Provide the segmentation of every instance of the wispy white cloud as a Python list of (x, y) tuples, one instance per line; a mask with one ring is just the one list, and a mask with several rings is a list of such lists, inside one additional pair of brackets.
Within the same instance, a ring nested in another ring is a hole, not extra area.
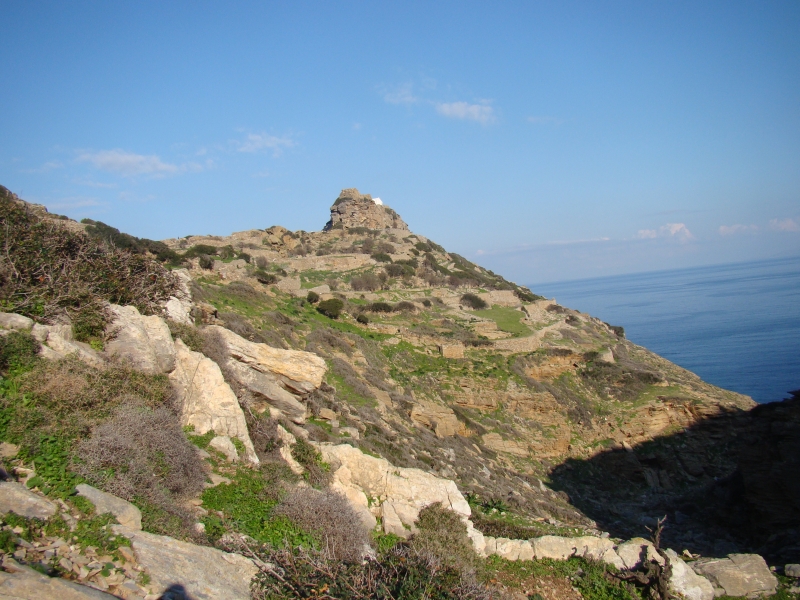
[(63, 198), (55, 202), (50, 202), (44, 203), (49, 210), (59, 211), (57, 210), (67, 210), (79, 208), (104, 206), (108, 203), (102, 202), (98, 198), (82, 196), (72, 196)]
[(143, 155), (118, 149), (95, 152), (84, 152), (77, 157), (76, 162), (87, 163), (100, 170), (124, 176), (131, 176), (146, 175), (154, 177), (163, 177), (189, 171), (203, 170), (201, 166), (195, 163), (186, 163), (179, 165), (165, 162), (155, 155)]
[(127, 202), (148, 202), (156, 199), (156, 196), (152, 194), (148, 194), (144, 196), (142, 196), (130, 191), (123, 191), (118, 194), (120, 200)]
[(722, 225), (718, 228), (719, 235), (728, 236), (738, 234), (758, 231), (758, 226), (752, 225), (735, 224), (730, 226)]
[(61, 161), (48, 161), (39, 167), (30, 169), (24, 169), (23, 172), (28, 173), (43, 173), (62, 168), (65, 166)]
[(109, 189), (113, 189), (117, 187), (117, 184), (111, 183), (99, 182), (89, 179), (82, 179), (78, 178), (73, 180), (74, 183), (85, 186), (94, 188)]
[(449, 118), (477, 121), (483, 124), (488, 124), (495, 121), (495, 116), (493, 108), (486, 103), (472, 104), (461, 101), (462, 102), (442, 103), (436, 103), (436, 109), (438, 113)]
[(563, 124), (566, 120), (551, 116), (531, 116), (526, 119), (529, 123), (535, 124), (546, 125), (553, 125), (557, 126)]
[(244, 141), (237, 142), (237, 150), (240, 152), (252, 153), (264, 150), (272, 150), (272, 154), (276, 157), (281, 155), (284, 149), (293, 147), (297, 145), (295, 141), (288, 135), (280, 136), (276, 136), (263, 133), (258, 134), (254, 133), (249, 133)]
[(392, 87), (380, 86), (379, 91), (383, 96), (384, 101), (391, 104), (413, 104), (419, 101), (418, 97), (414, 95), (412, 83), (405, 83)]
[(693, 240), (694, 236), (684, 223), (669, 223), (657, 229), (645, 229), (639, 230), (636, 236), (639, 239), (653, 239), (662, 238), (673, 239), (682, 242), (687, 242)]
[(770, 227), (774, 230), (778, 231), (791, 232), (795, 232), (800, 231), (800, 226), (794, 219), (790, 218), (786, 218), (782, 219), (774, 219), (770, 220)]

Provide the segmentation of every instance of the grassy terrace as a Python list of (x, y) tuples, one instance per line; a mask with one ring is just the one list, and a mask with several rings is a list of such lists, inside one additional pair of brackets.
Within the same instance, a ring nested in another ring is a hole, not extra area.
[(514, 336), (521, 337), (531, 334), (531, 330), (520, 322), (524, 314), (516, 309), (495, 305), (490, 309), (478, 310), (474, 311), (475, 315), (485, 318), (490, 319), (496, 322), (499, 330), (515, 335)]

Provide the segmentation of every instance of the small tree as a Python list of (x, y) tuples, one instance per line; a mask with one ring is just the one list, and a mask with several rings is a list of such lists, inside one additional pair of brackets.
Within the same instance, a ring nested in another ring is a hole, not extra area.
[(342, 300), (337, 298), (333, 298), (331, 299), (320, 302), (317, 307), (317, 311), (326, 316), (332, 319), (337, 319), (341, 314), (344, 304)]
[(482, 299), (476, 295), (471, 293), (468, 293), (461, 296), (460, 301), (463, 304), (471, 308), (476, 310), (480, 309), (484, 309), (488, 307), (487, 303)]

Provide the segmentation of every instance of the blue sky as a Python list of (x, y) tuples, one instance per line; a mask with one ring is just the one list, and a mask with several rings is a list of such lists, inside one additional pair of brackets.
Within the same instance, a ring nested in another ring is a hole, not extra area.
[(800, 2), (721, 2), (465, 2), (3, 2), (0, 6), (4, 42), (0, 45), (0, 184), (63, 215), (99, 219), (136, 235), (158, 239), (194, 234), (219, 234), (280, 224), (293, 229), (320, 230), (340, 189), (354, 186), (395, 208), (414, 231), (523, 284), (800, 254)]

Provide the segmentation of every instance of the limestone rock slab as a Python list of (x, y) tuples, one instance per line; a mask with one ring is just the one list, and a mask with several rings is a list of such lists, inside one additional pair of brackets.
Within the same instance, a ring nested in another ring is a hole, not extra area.
[(727, 558), (703, 560), (692, 564), (693, 571), (707, 578), (712, 584), (726, 595), (752, 598), (771, 595), (775, 593), (778, 583), (777, 579), (770, 571), (765, 561), (759, 554), (731, 554)]
[(184, 586), (188, 596), (195, 600), (215, 600), (223, 598), (227, 600), (250, 600), (250, 582), (257, 572), (257, 568), (251, 560), (238, 554), (224, 552), (213, 548), (195, 545), (163, 536), (117, 527), (114, 531), (129, 538), (137, 561), (151, 578), (151, 585), (161, 591), (166, 590), (169, 586), (178, 584)]
[(0, 312), (0, 328), (4, 329), (28, 331), (31, 330), (34, 325), (34, 321), (27, 317), (14, 313)]
[(105, 358), (88, 344), (74, 340), (70, 325), (62, 324), (47, 326), (48, 332), (46, 340), (46, 346), (43, 346), (41, 354), (44, 358), (52, 360), (59, 360), (71, 355), (74, 356), (83, 362), (97, 368), (103, 368), (106, 364)]
[(634, 569), (641, 565), (643, 559), (647, 562), (654, 560), (663, 566), (665, 562), (655, 549), (653, 543), (643, 538), (632, 538), (632, 539), (617, 546), (616, 553), (620, 558), (625, 569)]
[(225, 455), (229, 461), (234, 462), (239, 459), (238, 453), (234, 444), (228, 436), (216, 436), (209, 442), (209, 446)]
[(56, 513), (56, 505), (42, 496), (30, 490), (20, 483), (19, 482), (0, 482), (0, 514), (4, 514), (10, 512), (29, 518), (48, 519)]
[(200, 436), (212, 430), (217, 434), (240, 439), (245, 446), (247, 459), (255, 463), (259, 462), (247, 429), (244, 414), (235, 395), (225, 380), (218, 365), (213, 361), (202, 354), (191, 350), (179, 339), (174, 342), (176, 353), (176, 365), (174, 371), (168, 375), (174, 386), (181, 405), (181, 419), (184, 426), (192, 425)]
[(113, 339), (106, 343), (106, 353), (130, 364), (133, 368), (150, 374), (165, 373), (172, 371), (175, 365), (175, 351), (170, 332), (166, 323), (159, 316), (142, 316), (135, 306), (109, 305), (109, 309), (112, 315), (112, 322), (109, 326), (109, 332), (113, 334)]
[(254, 370), (261, 373), (270, 373), (277, 377), (285, 386), (300, 394), (308, 394), (321, 386), (327, 368), (324, 359), (312, 353), (303, 351), (277, 349), (264, 344), (251, 342), (231, 331), (216, 325), (212, 325), (208, 329), (217, 333), (224, 341), (232, 358)]
[(6, 572), (0, 571), (0, 600), (42, 600), (47, 599), (70, 600), (112, 600), (117, 597), (110, 594), (57, 577), (51, 578), (27, 567), (21, 567), (13, 572)]
[(669, 560), (672, 570), (669, 582), (670, 591), (674, 594), (682, 598), (689, 600), (713, 600), (715, 593), (712, 584), (704, 577), (697, 574), (671, 549), (667, 549), (665, 552)]
[(95, 507), (97, 514), (111, 513), (117, 520), (122, 525), (129, 529), (136, 530), (141, 530), (141, 512), (136, 506), (123, 499), (108, 493), (102, 491), (87, 484), (80, 484), (75, 487), (79, 495), (88, 499)]
[(370, 456), (349, 445), (317, 444), (324, 460), (332, 465), (332, 487), (350, 499), (359, 498), (354, 507), (369, 505), (368, 497), (375, 503), (380, 504), (385, 528), (388, 519), (392, 533), (406, 537), (411, 532), (421, 509), (439, 501), (442, 506), (467, 519), (472, 514), (469, 505), (453, 481), (437, 477), (418, 469), (395, 467), (384, 459)]
[(262, 397), (268, 405), (278, 409), (292, 421), (296, 423), (305, 423), (306, 411), (306, 406), (294, 395), (282, 387), (274, 375), (256, 370), (245, 364), (241, 363), (234, 359), (229, 359), (226, 365), (238, 382), (258, 397)]

